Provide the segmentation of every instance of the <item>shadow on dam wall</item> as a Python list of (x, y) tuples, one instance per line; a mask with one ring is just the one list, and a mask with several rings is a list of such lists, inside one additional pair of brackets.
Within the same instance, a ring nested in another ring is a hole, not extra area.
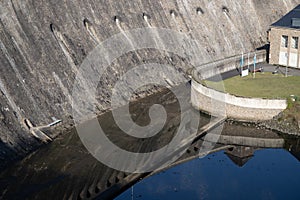
[(4, 143), (1, 140), (0, 143), (0, 161), (1, 159), (0, 166), (0, 170), (5, 167), (8, 163), (16, 159), (17, 155), (16, 157), (16, 152)]
[[(297, 5), (297, 0), (286, 1), (274, 0), (261, 1), (257, 0), (245, 1), (198, 1), (194, 0), (188, 1), (156, 1), (149, 0), (135, 1), (97, 1), (93, 0), (83, 1), (29, 1), (3, 0), (0, 4), (0, 118), (0, 138), (4, 146), (13, 150), (12, 155), (20, 155), (28, 153), (38, 145), (36, 141), (23, 124), (23, 119), (30, 119), (37, 127), (50, 123), (52, 117), (62, 119), (66, 125), (71, 117), (72, 88), (75, 77), (80, 65), (89, 53), (101, 42), (122, 31), (151, 26), (170, 29), (187, 34), (198, 42), (202, 53), (198, 58), (205, 63), (255, 49), (267, 43), (267, 34), (268, 26)], [(102, 77), (98, 91), (97, 106), (99, 112), (110, 109), (110, 103), (111, 89), (121, 75), (134, 66), (147, 63), (169, 64), (182, 73), (190, 66), (189, 60), (160, 50), (150, 49), (142, 49), (135, 52), (130, 52), (122, 56), (114, 62)], [(148, 93), (155, 92), (147, 87)], [(136, 94), (136, 99), (142, 95)], [(3, 156), (1, 161), (7, 157)]]

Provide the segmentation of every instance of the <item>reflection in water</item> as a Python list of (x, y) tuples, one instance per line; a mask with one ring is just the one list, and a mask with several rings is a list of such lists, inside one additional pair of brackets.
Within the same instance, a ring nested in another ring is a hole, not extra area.
[[(256, 191), (260, 192), (256, 197), (269, 198), (273, 195), (277, 198), (281, 197), (279, 187), (282, 186), (281, 191), (286, 191), (287, 187), (293, 188), (299, 185), (300, 176), (295, 171), (300, 169), (300, 165), (292, 155), (299, 159), (300, 155), (299, 138), (282, 138), (273, 132), (239, 124), (230, 124), (226, 123), (219, 141), (210, 154), (202, 159), (198, 159), (200, 148), (203, 142), (203, 138), (194, 141), (174, 165), (179, 165), (168, 170), (143, 174), (130, 174), (111, 169), (94, 159), (83, 146), (75, 131), (65, 134), (49, 145), (32, 154), (20, 162), (0, 173), (0, 199), (91, 199), (96, 197), (100, 199), (111, 199), (116, 197), (131, 186), (144, 178), (142, 182), (134, 186), (134, 199), (201, 199), (206, 197), (210, 199), (221, 198), (250, 197), (254, 197)], [(156, 136), (147, 140), (137, 139), (124, 135), (113, 121), (111, 113), (106, 113), (98, 118), (109, 139), (119, 146), (129, 150), (142, 152), (156, 150), (167, 144), (177, 130), (180, 120), (180, 111), (178, 107), (178, 103), (170, 91), (161, 93), (131, 104), (130, 106), (132, 117), (138, 124), (145, 125), (149, 123), (148, 108), (155, 103), (162, 104), (168, 113), (168, 119), (163, 130)], [(120, 196), (119, 199), (131, 199), (131, 189)], [(209, 118), (203, 114), (200, 121), (201, 127), (209, 122)], [(260, 150), (263, 148), (277, 148), (280, 150)], [(295, 193), (284, 194), (288, 197), (294, 197)], [(289, 154), (279, 148), (285, 148), (293, 154)], [(232, 160), (237, 166), (232, 165)]]
[(202, 159), (196, 159), (173, 168), (143, 180), (134, 186), (133, 199), (131, 189), (123, 193), (115, 200), (125, 200), (134, 199), (144, 200), (185, 199), (191, 200), (208, 199), (295, 199), (300, 199), (299, 189), (300, 183), (300, 163), (288, 152), (283, 149), (261, 149), (254, 152), (254, 156), (242, 167), (235, 165), (227, 155), (222, 151), (209, 155)]
[(234, 163), (238, 166), (242, 167), (243, 166), (252, 158), (255, 150), (255, 148), (253, 147), (238, 146), (236, 147), (228, 148), (226, 151), (226, 153), (228, 157)]

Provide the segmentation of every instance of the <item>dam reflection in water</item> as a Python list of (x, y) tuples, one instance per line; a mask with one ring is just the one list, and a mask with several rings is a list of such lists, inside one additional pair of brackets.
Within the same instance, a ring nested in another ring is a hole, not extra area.
[(116, 200), (125, 200), (134, 199), (148, 200), (181, 199), (197, 200), (202, 199), (296, 199), (300, 198), (299, 188), (300, 184), (300, 165), (299, 161), (284, 149), (262, 149), (255, 152), (253, 157), (241, 167), (238, 162), (233, 161), (222, 151), (208, 155), (206, 158), (193, 160), (153, 176), (138, 183), (119, 196)]
[[(200, 160), (198, 157), (203, 138), (194, 141), (184, 154), (177, 160), (174, 166), (164, 171), (140, 174), (133, 174), (121, 172), (110, 168), (97, 161), (83, 146), (75, 130), (63, 135), (49, 145), (32, 154), (18, 163), (0, 173), (0, 199), (109, 199), (116, 198), (120, 200), (131, 199), (236, 199), (299, 199), (300, 195), (296, 192), (300, 185), (300, 164), (298, 160), (300, 156), (299, 138), (285, 138), (271, 131), (244, 124), (226, 122), (221, 136), (212, 153)], [(180, 110), (177, 102), (171, 92), (165, 91), (134, 103), (130, 106), (132, 117), (138, 124), (145, 125), (149, 123), (148, 108), (155, 103), (164, 105), (168, 115), (167, 123), (161, 133), (147, 141), (134, 139), (130, 137), (125, 137), (114, 122), (110, 112), (99, 117), (99, 121), (110, 140), (125, 148), (139, 149), (143, 151), (157, 149), (168, 143), (174, 134), (180, 121)], [(200, 122), (202, 126), (210, 122), (208, 116), (203, 115)]]

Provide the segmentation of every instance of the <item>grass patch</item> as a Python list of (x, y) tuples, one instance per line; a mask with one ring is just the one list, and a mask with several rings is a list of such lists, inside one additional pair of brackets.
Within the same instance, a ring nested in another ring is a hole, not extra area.
[[(294, 95), (300, 98), (300, 76), (293, 76), (285, 77), (280, 74), (274, 75), (268, 71), (264, 73), (256, 73), (255, 79), (251, 74), (249, 76), (245, 77), (236, 76), (229, 79), (224, 80), (225, 92), (238, 96), (249, 97), (266, 98), (275, 99), (287, 99), (290, 95)], [(221, 86), (220, 88), (220, 83), (209, 81), (205, 81), (205, 84), (209, 87), (213, 88), (217, 90), (223, 91)]]

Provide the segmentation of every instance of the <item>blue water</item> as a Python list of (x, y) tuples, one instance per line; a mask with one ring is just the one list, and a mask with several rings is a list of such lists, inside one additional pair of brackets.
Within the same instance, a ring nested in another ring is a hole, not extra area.
[(132, 187), (117, 198), (117, 200), (129, 200), (133, 199), (146, 200), (187, 199), (185, 200), (202, 199), (275, 199), (300, 200), (300, 162), (287, 151), (282, 149), (263, 149), (255, 152), (254, 156), (242, 167), (235, 165), (226, 155), (223, 151), (218, 152), (201, 159), (196, 159), (170, 169), (166, 171), (143, 180), (133, 186), (133, 197), (132, 194)]

